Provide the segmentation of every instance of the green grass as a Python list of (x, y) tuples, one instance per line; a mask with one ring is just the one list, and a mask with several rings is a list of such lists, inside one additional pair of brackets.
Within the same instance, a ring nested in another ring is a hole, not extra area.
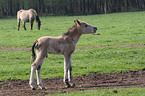
[[(92, 90), (78, 91), (73, 92), (69, 93), (61, 94), (56, 94), (52, 96), (145, 96), (145, 88), (116, 88), (114, 89), (106, 89)], [(117, 93), (112, 92), (115, 90), (117, 90)]]
[[(58, 36), (65, 32), (68, 28), (74, 24), (72, 20), (80, 19), (98, 27), (98, 33), (101, 33), (101, 35), (83, 35), (80, 39), (77, 46), (87, 47), (85, 46), (96, 46), (111, 45), (134, 44), (139, 44), (144, 43), (145, 39), (145, 32), (144, 25), (145, 27), (144, 18), (145, 12), (128, 12), (126, 13), (119, 13), (103, 15), (99, 15), (77, 16), (55, 16), (41, 17), (42, 25), (41, 30), (37, 30), (35, 22), (34, 26), (34, 30), (29, 30), (29, 24), (27, 24), (27, 32), (22, 27), (19, 32), (16, 30), (17, 24), (16, 18), (11, 18), (1, 19), (0, 26), (0, 46), (15, 47), (30, 47), (33, 41), (42, 36), (47, 36), (45, 35), (54, 36)], [(98, 72), (103, 73), (116, 72), (130, 70), (136, 70), (140, 69), (144, 67), (144, 47), (123, 48), (125, 47), (109, 47), (107, 48), (98, 48), (82, 50), (76, 50), (72, 57), (73, 75), (77, 76), (83, 74), (91, 72)], [(1, 55), (0, 56), (0, 66), (3, 66), (0, 70), (2, 77), (1, 79), (13, 78), (28, 79), (29, 77), (31, 63), (30, 58), (31, 52), (27, 51), (0, 51)], [(43, 65), (44, 66), (42, 72), (42, 78), (61, 76), (63, 76), (63, 56), (51, 55), (46, 59)], [(24, 74), (24, 76), (20, 74)]]
[[(25, 31), (21, 26), (20, 31), (17, 31), (17, 23), (16, 18), (6, 18), (0, 19), (0, 47), (31, 47), (32, 43), (37, 39), (42, 36), (58, 36), (65, 32), (75, 23), (72, 22), (76, 19), (80, 19), (98, 27), (98, 31), (96, 31), (102, 35), (83, 35), (78, 42), (77, 47), (99, 46), (118, 45), (142, 44), (145, 43), (145, 12), (143, 11), (141, 12), (132, 12), (118, 13), (103, 15), (98, 15), (76, 16), (56, 16), (40, 17), (42, 24), (41, 30), (37, 30), (35, 22), (34, 25), (34, 30), (30, 30), (28, 22), (26, 25), (28, 31)], [(76, 50), (72, 56), (73, 76), (79, 76), (83, 74), (87, 74), (90, 72), (108, 73), (113, 72), (117, 72), (131, 70), (139, 70), (145, 67), (145, 52), (144, 47), (117, 47), (107, 47), (87, 49), (80, 49)], [(0, 51), (0, 80), (13, 79), (29, 79), (31, 66), (32, 63), (30, 59), (31, 51)], [(41, 75), (42, 78), (50, 78), (59, 76), (63, 77), (63, 56), (59, 55), (49, 55), (44, 62), (42, 66), (42, 70)], [(115, 95), (120, 96), (124, 95), (127, 96), (137, 96), (138, 94), (145, 95), (144, 89), (140, 88), (129, 88), (125, 89), (117, 88), (118, 92), (117, 94), (113, 93), (113, 89), (91, 90), (92, 91), (74, 92), (66, 95), (78, 95), (82, 96), (83, 95), (88, 96), (92, 95), (93, 96), (97, 94), (97, 96), (106, 96), (106, 94), (109, 96)], [(22, 27), (22, 21), (21, 24)]]
[(104, 45), (133, 44), (144, 43), (145, 39), (145, 21), (144, 23), (145, 18), (145, 16), (144, 18), (145, 12), (144, 11), (140, 12), (132, 12), (118, 13), (103, 15), (97, 15), (77, 16), (56, 16), (40, 17), (40, 18), (42, 22), (41, 30), (37, 30), (36, 25), (36, 23), (34, 23), (34, 30), (31, 31), (29, 27), (29, 23), (26, 24), (27, 30), (26, 32), (22, 27), (22, 21), (20, 31), (17, 31), (17, 22), (16, 18), (2, 19), (0, 19), (0, 35), (1, 33), (0, 38), (1, 38), (0, 42), (0, 46), (15, 47), (30, 47), (33, 42), (37, 39), (42, 36), (58, 36), (67, 31), (74, 23), (73, 21), (76, 19), (80, 19), (80, 20), (88, 22), (90, 24), (97, 26), (98, 30), (97, 32), (102, 34), (100, 35), (85, 35), (80, 38), (80, 40), (77, 45), (78, 46), (89, 46)]
[[(125, 47), (127, 48), (121, 47), (107, 47), (105, 48), (98, 48), (90, 49), (76, 50), (72, 56), (72, 62), (73, 70), (72, 72), (73, 76), (79, 76), (83, 74), (86, 74), (90, 72), (95, 72), (104, 73), (117, 72), (131, 70), (137, 70), (145, 68), (145, 59), (144, 61), (145, 56), (145, 52), (144, 47)], [(3, 80), (11, 78), (12, 79), (29, 79), (30, 72), (30, 68), (32, 63), (30, 60), (30, 58), (31, 52), (27, 51), (0, 51), (0, 68), (1, 66), (0, 73), (0, 80)], [(42, 68), (41, 75), (42, 73), (42, 78), (49, 78), (56, 77), (60, 76), (63, 77), (63, 56), (59, 55), (52, 55), (50, 54), (43, 63)]]

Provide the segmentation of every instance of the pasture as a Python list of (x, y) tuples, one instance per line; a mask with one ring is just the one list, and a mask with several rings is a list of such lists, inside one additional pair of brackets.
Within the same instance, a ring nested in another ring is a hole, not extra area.
[[(33, 29), (34, 30), (30, 30), (29, 23), (26, 24), (26, 32), (22, 27), (22, 21), (21, 26), (19, 31), (17, 31), (17, 23), (16, 18), (4, 18), (0, 19), (0, 47), (13, 47), (24, 48), (24, 50), (0, 50), (0, 81), (15, 80), (19, 79), (24, 80), (28, 80), (30, 76), (30, 68), (32, 63), (30, 59), (31, 54), (31, 50), (25, 50), (25, 47), (30, 48), (33, 42), (37, 39), (42, 36), (58, 36), (62, 34), (68, 30), (74, 23), (73, 21), (77, 19), (88, 22), (89, 24), (97, 26), (98, 30), (97, 33), (93, 35), (83, 35), (80, 39), (77, 45), (77, 49), (72, 56), (72, 62), (73, 70), (72, 72), (73, 76), (81, 76), (84, 74), (88, 74), (91, 72), (102, 73), (100, 74), (116, 72), (117, 73), (121, 71), (124, 72), (130, 70), (140, 70), (145, 68), (145, 52), (144, 48), (145, 40), (145, 16), (144, 18), (145, 12), (143, 11), (139, 12), (132, 12), (118, 13), (103, 15), (98, 15), (76, 16), (52, 16), (44, 17), (46, 16), (39, 17), (42, 23), (41, 30), (37, 30), (36, 26), (36, 22), (34, 22)], [(42, 66), (41, 76), (43, 79), (48, 78), (63, 77), (63, 56), (57, 55), (48, 55)], [(98, 90), (81, 92), (76, 94), (86, 95), (90, 92), (93, 92), (94, 94), (98, 94), (105, 90), (107, 92), (114, 89), (105, 89), (101, 90)], [(126, 93), (122, 93), (125, 94), (130, 95), (132, 91), (136, 89), (139, 90), (140, 94), (144, 94), (141, 88), (137, 88), (133, 89), (128, 88)], [(116, 89), (123, 92), (126, 89)], [(75, 92), (70, 94), (74, 96)], [(50, 86), (45, 86), (48, 87)]]

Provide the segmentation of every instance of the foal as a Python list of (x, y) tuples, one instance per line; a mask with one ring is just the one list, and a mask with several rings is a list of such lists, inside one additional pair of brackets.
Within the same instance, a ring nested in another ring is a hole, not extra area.
[(77, 20), (75, 21), (75, 25), (71, 27), (69, 31), (58, 37), (49, 37), (47, 36), (41, 37), (34, 42), (32, 46), (32, 54), (31, 59), (34, 60), (35, 58), (35, 52), (36, 50), (37, 57), (33, 64), (31, 66), (31, 74), (29, 83), (31, 88), (34, 90), (35, 90), (34, 82), (34, 78), (35, 72), (36, 70), (37, 78), (37, 85), (42, 89), (44, 89), (45, 88), (42, 83), (40, 73), (42, 64), (48, 53), (53, 54), (60, 54), (64, 56), (64, 78), (63, 83), (64, 81), (65, 85), (66, 88), (70, 87), (74, 87), (75, 85), (75, 84), (72, 79), (71, 72), (72, 71), (71, 56), (72, 54), (75, 50), (76, 45), (79, 39), (82, 34), (95, 33), (97, 29), (97, 27), (90, 25), (83, 21)]
[(39, 17), (34, 9), (31, 9), (27, 10), (21, 10), (17, 12), (17, 27), (18, 25), (17, 29), (19, 32), (20, 24), (20, 18), (23, 23), (23, 26), (26, 31), (25, 22), (30, 22), (30, 29), (32, 30), (34, 19), (36, 20), (38, 30), (40, 30), (41, 22), (39, 18)]

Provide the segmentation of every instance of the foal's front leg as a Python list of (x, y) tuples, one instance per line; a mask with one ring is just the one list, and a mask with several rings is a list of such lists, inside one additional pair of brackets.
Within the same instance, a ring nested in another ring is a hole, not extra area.
[(75, 87), (75, 83), (73, 81), (71, 71), (72, 73), (72, 69), (71, 58), (70, 59), (68, 67), (68, 79), (71, 87)]
[[(75, 84), (73, 83), (71, 73), (72, 69), (71, 64), (71, 55), (65, 55), (64, 58), (64, 80), (65, 86), (66, 88), (70, 87), (74, 87)], [(69, 83), (70, 81), (71, 85)]]

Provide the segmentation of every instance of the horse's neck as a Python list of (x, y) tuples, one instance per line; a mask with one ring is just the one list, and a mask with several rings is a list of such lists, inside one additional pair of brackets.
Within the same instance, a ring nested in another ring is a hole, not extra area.
[(74, 44), (76, 45), (79, 40), (79, 39), (81, 36), (82, 35), (77, 28), (73, 30), (72, 29), (72, 34), (69, 36), (71, 37)]
[(36, 22), (39, 22), (40, 20), (38, 15), (37, 14), (35, 10), (33, 10), (33, 14), (35, 18)]

